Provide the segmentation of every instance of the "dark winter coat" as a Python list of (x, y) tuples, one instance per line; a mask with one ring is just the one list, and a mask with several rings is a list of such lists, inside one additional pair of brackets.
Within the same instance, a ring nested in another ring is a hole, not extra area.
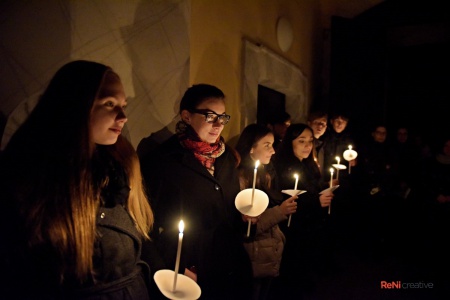
[(256, 225), (256, 233), (249, 241), (244, 243), (244, 245), (249, 255), (252, 262), (253, 273), (255, 278), (276, 277), (279, 275), (280, 266), (285, 242), (286, 240), (285, 236), (277, 224), (283, 221), (287, 221), (287, 217), (282, 212), (279, 206), (275, 206), (267, 209), (262, 213)]
[[(324, 141), (323, 152), (324, 150), (324, 162), (322, 167), (323, 173), (325, 180), (328, 180), (330, 177), (330, 173), (326, 171), (331, 168), (333, 164), (337, 164), (336, 156), (340, 157), (340, 163), (344, 165), (346, 161), (344, 160), (343, 155), (344, 151), (347, 150), (349, 145), (352, 145), (355, 149), (355, 143), (347, 129), (340, 133), (335, 132), (332, 128), (320, 139)], [(348, 172), (341, 172), (344, 176)]]
[(166, 268), (174, 270), (178, 239), (178, 224), (181, 218), (185, 224), (180, 266), (180, 273), (184, 273), (184, 269), (195, 267), (199, 286), (202, 290), (202, 299), (243, 299), (249, 297), (252, 276), (250, 261), (243, 245), (243, 241), (246, 231), (246, 223), (242, 221), (241, 216), (234, 203), (235, 198), (239, 191), (239, 184), (235, 158), (231, 149), (227, 146), (225, 152), (216, 159), (214, 176), (196, 159), (192, 152), (182, 147), (176, 135), (174, 135), (152, 152), (141, 158), (141, 168), (155, 213), (155, 228), (159, 229), (154, 235), (155, 240), (166, 263)]
[[(305, 160), (301, 161), (297, 159), (286, 160), (281, 157), (276, 160), (277, 173), (280, 179), (280, 187), (283, 189), (293, 189), (295, 181), (293, 177), (295, 173), (299, 174), (298, 189), (308, 191), (299, 195), (297, 201), (298, 205), (296, 213), (292, 215), (290, 227), (286, 227), (285, 223), (279, 224), (286, 236), (286, 243), (280, 270), (280, 275), (285, 286), (289, 291), (292, 297), (299, 297), (299, 285), (303, 286), (305, 282), (313, 280), (322, 269), (326, 254), (329, 250), (328, 223), (328, 208), (320, 206), (319, 194), (326, 186), (320, 186), (320, 174), (317, 168), (316, 170), (305, 164)], [(312, 164), (315, 162), (311, 161), (308, 163)]]
[[(112, 163), (99, 174), (98, 181), (108, 176), (108, 184), (101, 192), (101, 205), (98, 211), (96, 221), (98, 234), (95, 242), (93, 259), (94, 273), (85, 283), (81, 284), (66, 276), (66, 280), (61, 284), (55, 280), (55, 275), (52, 271), (55, 262), (51, 250), (44, 245), (30, 249), (21, 246), (28, 241), (22, 241), (20, 230), (21, 225), (12, 228), (14, 234), (7, 235), (9, 242), (3, 240), (2, 255), (6, 255), (2, 272), (10, 270), (8, 278), (10, 286), (2, 286), (2, 291), (8, 295), (2, 294), (0, 298), (11, 299), (91, 299), (100, 300), (104, 299), (115, 300), (131, 299), (142, 300), (149, 299), (149, 292), (148, 287), (150, 282), (148, 265), (141, 260), (142, 237), (138, 232), (131, 217), (125, 208), (129, 192), (126, 176), (121, 168)], [(17, 289), (17, 285), (27, 288)]]

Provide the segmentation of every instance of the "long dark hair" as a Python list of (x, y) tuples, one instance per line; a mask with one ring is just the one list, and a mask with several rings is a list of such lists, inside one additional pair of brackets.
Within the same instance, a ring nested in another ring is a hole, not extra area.
[[(239, 169), (241, 189), (250, 188), (253, 184), (253, 178), (255, 162), (251, 157), (250, 152), (253, 147), (256, 146), (257, 142), (267, 135), (269, 134), (273, 134), (269, 128), (263, 125), (257, 124), (250, 124), (243, 130), (238, 140), (235, 148), (241, 157), (241, 161), (238, 168)], [(270, 189), (272, 176), (265, 166), (261, 165), (259, 166), (257, 176), (257, 186), (263, 189)]]
[[(292, 141), (296, 139), (303, 131), (308, 130), (313, 134), (313, 130), (306, 124), (302, 123), (296, 123), (289, 126), (287, 130), (284, 138), (276, 155), (276, 163), (281, 165), (282, 163), (287, 165), (291, 162), (299, 159), (294, 155)], [(313, 149), (308, 157), (302, 160), (302, 162), (306, 167), (312, 171), (315, 177), (320, 177), (320, 170), (318, 166), (316, 161), (314, 147)]]

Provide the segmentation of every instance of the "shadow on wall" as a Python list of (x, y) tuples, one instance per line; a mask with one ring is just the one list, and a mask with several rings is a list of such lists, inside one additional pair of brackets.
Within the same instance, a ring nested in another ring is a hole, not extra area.
[[(25, 5), (19, 1), (0, 1), (0, 39), (1, 43), (0, 52), (0, 96), (0, 111), (1, 117), (0, 126), (1, 150), (5, 147), (11, 136), (27, 116), (36, 102), (34, 99), (45, 89), (48, 83), (55, 73), (71, 56), (71, 25), (70, 4), (66, 1), (56, 4), (49, 1), (31, 1)], [(28, 105), (32, 102), (33, 106)]]
[(127, 123), (129, 128), (132, 143), (140, 152), (144, 152), (162, 142), (174, 132), (174, 118), (178, 113), (179, 103), (189, 83), (190, 50), (189, 45), (189, 29), (190, 1), (184, 0), (182, 1), (142, 1), (136, 6), (132, 23), (128, 26), (121, 28), (122, 39), (126, 40), (125, 49), (131, 65), (134, 95), (130, 95), (127, 111), (129, 119)]

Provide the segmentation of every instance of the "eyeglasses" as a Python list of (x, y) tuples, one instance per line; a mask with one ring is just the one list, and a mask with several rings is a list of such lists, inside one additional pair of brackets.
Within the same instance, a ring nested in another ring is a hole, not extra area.
[(217, 122), (218, 120), (221, 125), (226, 125), (229, 121), (231, 117), (230, 115), (224, 114), (218, 114), (214, 112), (207, 110), (203, 110), (191, 109), (193, 110), (189, 110), (189, 112), (194, 113), (200, 114), (205, 116), (205, 121), (212, 124)]

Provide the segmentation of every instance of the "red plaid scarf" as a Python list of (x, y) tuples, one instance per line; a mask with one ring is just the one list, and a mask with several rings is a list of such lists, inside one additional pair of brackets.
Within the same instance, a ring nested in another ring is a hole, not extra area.
[(225, 144), (223, 139), (220, 135), (216, 141), (216, 142), (211, 144), (200, 140), (197, 134), (190, 125), (188, 125), (182, 121), (177, 123), (176, 129), (177, 135), (182, 146), (188, 150), (192, 151), (197, 160), (209, 171), (211, 175), (214, 175), (214, 165), (215, 159), (221, 155), (225, 150)]

